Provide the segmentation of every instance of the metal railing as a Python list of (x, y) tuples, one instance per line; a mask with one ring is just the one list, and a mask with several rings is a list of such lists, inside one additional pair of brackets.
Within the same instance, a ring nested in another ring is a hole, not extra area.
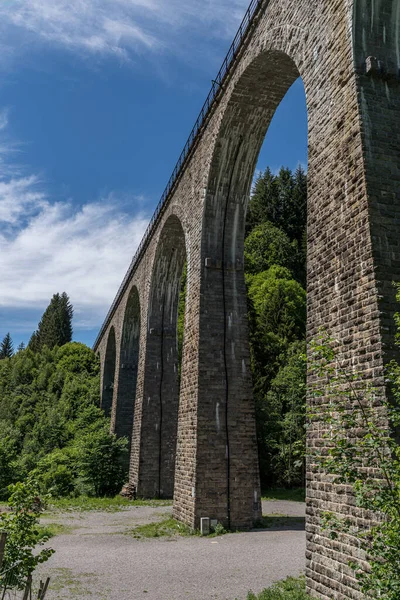
[(212, 87), (203, 106), (181, 154), (153, 215), (132, 260), (129, 268), (122, 282), (93, 346), (95, 350), (114, 313), (119, 301), (125, 290), (143, 253), (147, 246), (154, 230), (181, 175), (187, 162), (197, 143), (201, 131), (206, 123), (211, 112), (222, 89), (222, 85), (229, 73), (239, 51), (240, 50), (250, 28), (259, 12), (264, 0), (251, 0), (250, 4), (218, 73), (212, 83)]

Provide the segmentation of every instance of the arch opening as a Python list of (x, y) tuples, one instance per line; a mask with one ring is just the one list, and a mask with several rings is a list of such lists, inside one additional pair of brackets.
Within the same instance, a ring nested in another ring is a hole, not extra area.
[(140, 302), (138, 289), (134, 286), (131, 290), (128, 299), (125, 311), (121, 342), (118, 387), (114, 425), (114, 432), (119, 437), (128, 437), (128, 447), (127, 460), (129, 460), (133, 426), (139, 357), (140, 325)]
[[(249, 283), (247, 259), (244, 246), (245, 239), (256, 223), (246, 225), (247, 210), (258, 158), (272, 120), (287, 92), (300, 76), (299, 70), (292, 59), (283, 52), (272, 50), (260, 55), (247, 67), (233, 90), (222, 120), (211, 166), (204, 212), (202, 250), (202, 258), (205, 265), (201, 313), (203, 342), (200, 346), (204, 362), (208, 361), (207, 354), (213, 346), (213, 376), (203, 382), (210, 400), (204, 401), (198, 416), (207, 428), (213, 427), (213, 465), (207, 460), (207, 469), (212, 468), (215, 481), (225, 481), (225, 493), (219, 493), (220, 512), (223, 521), (230, 526), (256, 518), (260, 510), (259, 498), (260, 480), (257, 452), (251, 367), (255, 365), (253, 347), (249, 346), (248, 300), (246, 290)], [(304, 325), (301, 335), (305, 332), (305, 291), (298, 290), (300, 308), (304, 313), (300, 319)], [(211, 501), (213, 492), (211, 487), (206, 493)], [(201, 470), (203, 461), (201, 457), (197, 460)], [(278, 285), (282, 290), (287, 284)], [(204, 447), (204, 456), (209, 451)], [(205, 472), (198, 476), (207, 477)], [(254, 329), (249, 330), (254, 337)], [(260, 287), (256, 281), (255, 288)]]
[[(182, 302), (182, 278), (186, 261), (185, 235), (178, 217), (170, 216), (165, 224), (161, 234), (157, 250), (152, 274), (148, 320), (148, 340), (146, 352), (147, 392), (143, 410), (142, 433), (144, 447), (142, 451), (142, 490), (147, 490), (145, 495), (168, 498), (173, 496), (174, 486), (180, 383), (180, 354), (178, 328), (178, 318), (179, 306)], [(148, 465), (143, 467), (144, 460)]]
[(110, 416), (111, 414), (113, 399), (116, 364), (116, 340), (114, 327), (111, 327), (108, 338), (104, 365), (103, 382), (101, 406), (106, 416)]

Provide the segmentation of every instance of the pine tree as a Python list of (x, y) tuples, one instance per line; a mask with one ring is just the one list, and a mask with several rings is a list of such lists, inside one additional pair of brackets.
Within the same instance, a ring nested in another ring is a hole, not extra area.
[(14, 350), (12, 340), (10, 334), (11, 333), (7, 333), (2, 342), (0, 346), (0, 359), (10, 358), (14, 355)]
[(61, 294), (54, 294), (39, 323), (37, 331), (33, 334), (29, 343), (28, 347), (35, 352), (40, 350), (45, 346), (51, 349), (56, 346), (62, 346), (72, 340), (72, 325), (73, 309), (68, 296), (65, 292)]
[(28, 345), (28, 349), (32, 350), (33, 352), (37, 352), (40, 350), (38, 334), (38, 333), (37, 329), (32, 335), (29, 341)]
[(18, 345), (17, 352), (21, 352), (21, 351), (25, 350), (25, 344), (26, 343), (22, 342)]

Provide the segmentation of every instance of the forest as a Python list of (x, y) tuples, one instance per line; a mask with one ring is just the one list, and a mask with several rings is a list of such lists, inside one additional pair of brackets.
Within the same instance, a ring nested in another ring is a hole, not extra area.
[[(127, 440), (117, 438), (109, 432), (110, 423), (100, 408), (99, 362), (93, 351), (83, 344), (72, 342), (72, 326), (73, 310), (66, 293), (54, 295), (27, 347), (21, 346), (14, 352), (11, 336), (7, 333), (0, 346), (0, 500), (7, 497), (9, 484), (34, 478), (43, 492), (50, 492), (54, 497), (83, 495), (112, 496), (119, 492), (126, 478)], [(275, 175), (269, 169), (259, 174), (254, 184), (247, 215), (245, 247), (245, 272), (248, 297), (248, 312), (261, 479), (263, 487), (301, 487), (304, 480), (305, 420), (306, 228), (307, 181), (305, 172), (299, 167), (294, 173), (284, 167)], [(182, 337), (184, 293), (177, 323)]]

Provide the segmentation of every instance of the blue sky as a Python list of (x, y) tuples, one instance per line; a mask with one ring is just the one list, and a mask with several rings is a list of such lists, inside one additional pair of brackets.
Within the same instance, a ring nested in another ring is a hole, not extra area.
[[(27, 341), (54, 293), (67, 291), (74, 306), (74, 339), (92, 344), (181, 151), (247, 6), (247, 0), (0, 0), (0, 340), (9, 330), (15, 345)], [(277, 111), (260, 155), (258, 168), (287, 166), (293, 169), (300, 163), (307, 164), (307, 127), (303, 83), (297, 81)]]

